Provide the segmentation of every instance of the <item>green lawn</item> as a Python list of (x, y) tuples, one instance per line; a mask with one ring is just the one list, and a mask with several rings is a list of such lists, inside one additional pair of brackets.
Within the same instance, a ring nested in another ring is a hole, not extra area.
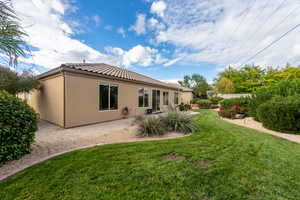
[[(0, 199), (28, 199), (32, 200), (53, 199), (84, 199), (111, 200), (118, 199), (122, 200), (163, 199), (207, 199), (236, 199), (271, 200), (300, 199), (300, 145), (246, 128), (237, 126), (218, 119), (216, 112), (204, 110), (201, 115), (196, 117), (199, 122), (201, 129), (197, 134), (184, 138), (160, 141), (131, 143), (107, 145), (68, 153), (54, 158), (25, 170), (18, 174), (0, 182)], [(165, 156), (173, 152), (172, 156)]]

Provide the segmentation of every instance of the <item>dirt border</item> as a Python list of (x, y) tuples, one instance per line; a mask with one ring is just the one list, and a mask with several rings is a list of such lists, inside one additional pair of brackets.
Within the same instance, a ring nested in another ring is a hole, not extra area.
[(292, 142), (300, 144), (300, 135), (295, 134), (291, 134), (283, 133), (267, 129), (264, 127), (263, 127), (262, 123), (255, 121), (253, 118), (249, 117), (248, 117), (244, 119), (234, 119), (220, 118), (223, 119), (223, 120), (233, 124), (249, 128), (265, 133), (278, 137), (285, 139)]

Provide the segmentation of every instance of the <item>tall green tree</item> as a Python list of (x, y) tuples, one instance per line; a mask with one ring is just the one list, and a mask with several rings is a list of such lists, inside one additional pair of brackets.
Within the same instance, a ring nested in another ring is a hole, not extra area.
[(14, 95), (21, 92), (29, 92), (33, 89), (38, 89), (40, 88), (40, 84), (38, 80), (29, 72), (24, 72), (21, 74), (19, 74), (13, 71), (6, 67), (1, 67), (0, 65), (0, 90), (4, 90)]
[(220, 79), (215, 85), (215, 92), (217, 93), (226, 94), (230, 94), (235, 93), (235, 90), (233, 82), (228, 78), (224, 77)]
[(192, 76), (187, 76), (189, 75), (184, 76), (183, 80), (178, 82), (181, 86), (193, 89), (193, 94), (194, 92), (195, 97), (204, 98), (208, 97), (207, 96), (207, 92), (210, 88), (210, 87), (205, 78), (201, 75), (197, 74), (193, 74)]
[(24, 36), (26, 36), (25, 32), (22, 29), (19, 23), (19, 20), (13, 8), (10, 0), (0, 0), (0, 52), (6, 54), (9, 58), (9, 65), (12, 66), (16, 66), (17, 64), (17, 60), (19, 56), (25, 56), (24, 46), (25, 44), (24, 40)]

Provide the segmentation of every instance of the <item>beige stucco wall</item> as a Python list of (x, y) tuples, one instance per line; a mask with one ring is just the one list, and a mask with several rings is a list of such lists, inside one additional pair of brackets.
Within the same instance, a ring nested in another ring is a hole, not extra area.
[(190, 104), (193, 98), (193, 93), (188, 91), (184, 91), (186, 92), (181, 92), (181, 102), (185, 103), (186, 104)]
[[(79, 74), (70, 73), (66, 73), (65, 78), (66, 95), (65, 104), (66, 107), (65, 120), (66, 118), (65, 125), (66, 128), (113, 120), (120, 119), (123, 117), (121, 113), (123, 108), (126, 106), (129, 108), (129, 116), (134, 116), (144, 114), (147, 108), (138, 108), (138, 88), (146, 88), (150, 91), (149, 106), (148, 108), (152, 108), (152, 89), (160, 89), (160, 98), (161, 110), (164, 111), (170, 109), (170, 106), (174, 106), (173, 104), (174, 94), (174, 90), (159, 88), (152, 87), (147, 85), (138, 84), (127, 82), (109, 79), (102, 78), (94, 76)], [(114, 84), (118, 84), (118, 110), (106, 111), (99, 111), (99, 83), (101, 82)], [(163, 91), (169, 91), (169, 106), (163, 106)], [(181, 97), (179, 92), (179, 94), (179, 104)]]
[(36, 90), (32, 91), (30, 95), (26, 98), (29, 105), (33, 107), (35, 111), (39, 113), (41, 119), (45, 120), (63, 127), (64, 125), (64, 79), (62, 75), (57, 76), (49, 78), (41, 81), (42, 85), (42, 86), (41, 90), (37, 91)]

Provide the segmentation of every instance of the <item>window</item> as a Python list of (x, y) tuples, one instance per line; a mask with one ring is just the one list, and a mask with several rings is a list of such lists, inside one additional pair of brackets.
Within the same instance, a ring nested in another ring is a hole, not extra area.
[(141, 107), (148, 107), (149, 105), (149, 94), (147, 89), (143, 88), (141, 88), (140, 90), (139, 88), (138, 95), (138, 106)]
[(117, 110), (118, 108), (118, 85), (109, 84), (105, 83), (101, 83), (99, 86), (99, 110)]
[(169, 93), (167, 92), (163, 92), (163, 105), (167, 105), (170, 103), (168, 101), (169, 97)]
[(178, 104), (178, 92), (174, 92), (174, 103), (175, 105)]

